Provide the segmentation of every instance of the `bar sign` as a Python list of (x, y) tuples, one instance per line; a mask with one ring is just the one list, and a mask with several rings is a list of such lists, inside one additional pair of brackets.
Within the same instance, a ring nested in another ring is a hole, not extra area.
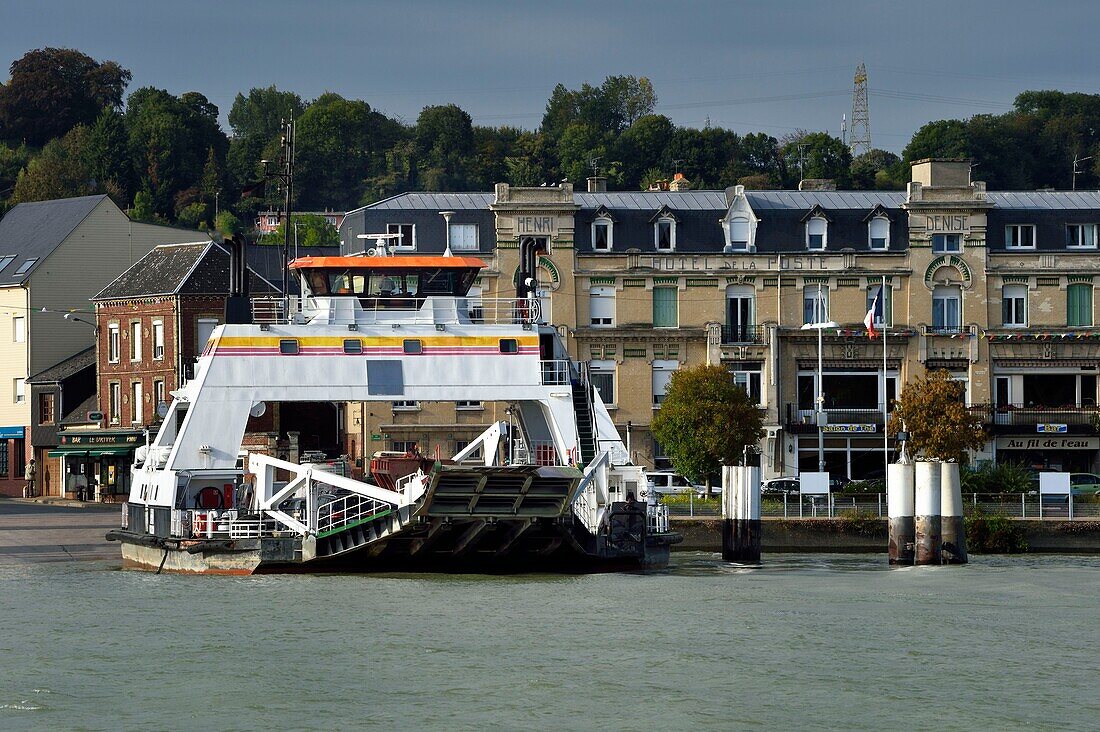
[(1064, 434), (1068, 432), (1068, 424), (1063, 424), (1050, 423), (1046, 424), (1037, 424), (1037, 433), (1051, 433)]

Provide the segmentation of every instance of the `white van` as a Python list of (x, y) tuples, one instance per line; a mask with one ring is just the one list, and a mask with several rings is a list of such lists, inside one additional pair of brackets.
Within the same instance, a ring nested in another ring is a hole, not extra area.
[(693, 491), (700, 495), (706, 494), (706, 488), (690, 481), (680, 474), (670, 471), (647, 472), (648, 487), (658, 495), (679, 494)]

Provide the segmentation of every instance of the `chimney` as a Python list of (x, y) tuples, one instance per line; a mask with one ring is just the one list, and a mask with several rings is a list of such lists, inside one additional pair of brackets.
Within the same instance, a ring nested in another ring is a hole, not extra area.
[(683, 191), (690, 190), (691, 184), (689, 180), (681, 173), (678, 172), (674, 174), (673, 179), (669, 185), (669, 191)]
[(601, 193), (607, 191), (607, 178), (604, 176), (593, 176), (587, 178), (587, 192), (594, 193)]
[(832, 179), (804, 179), (799, 182), (798, 191), (837, 191), (836, 182)]

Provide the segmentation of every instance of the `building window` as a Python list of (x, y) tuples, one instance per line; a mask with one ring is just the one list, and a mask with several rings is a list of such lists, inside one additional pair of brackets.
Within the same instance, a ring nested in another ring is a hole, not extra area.
[(403, 342), (403, 353), (410, 355), (418, 355), (423, 353), (423, 342), (419, 339), (405, 339)]
[(824, 323), (828, 321), (829, 287), (822, 285), (805, 285), (803, 291), (803, 298), (804, 324)]
[(415, 226), (412, 224), (387, 224), (387, 234), (400, 236), (400, 238), (389, 240), (389, 246), (396, 250), (415, 251), (416, 247), (415, 236)]
[(120, 326), (116, 323), (108, 324), (108, 363), (119, 363), (120, 359)]
[(1082, 284), (1070, 284), (1067, 289), (1067, 326), (1072, 327), (1089, 327), (1093, 326), (1092, 305), (1093, 288), (1091, 284)]
[(652, 364), (652, 402), (655, 407), (660, 406), (664, 399), (673, 374), (679, 367), (679, 362), (676, 360), (654, 360)]
[[(885, 296), (875, 307), (874, 322), (875, 326), (892, 325), (892, 288), (887, 286), (885, 290)], [(869, 288), (867, 292), (866, 306), (869, 312), (882, 286), (876, 285)]]
[(875, 216), (869, 223), (868, 227), (869, 247), (873, 250), (885, 250), (889, 248), (890, 221), (884, 216)]
[(741, 387), (749, 396), (752, 401), (759, 406), (763, 406), (761, 387), (761, 371), (732, 371), (731, 376), (735, 385)]
[(1017, 224), (1005, 225), (1005, 244), (1006, 248), (1025, 249), (1035, 248), (1035, 225)]
[(516, 339), (499, 339), (499, 352), (503, 354), (514, 354), (518, 353), (518, 343)]
[(748, 218), (742, 217), (737, 217), (729, 220), (727, 226), (728, 242), (729, 248), (733, 251), (748, 251), (750, 244), (751, 227)]
[(26, 320), (25, 316), (15, 316), (12, 321), (13, 325), (13, 342), (18, 343), (24, 343), (26, 340)]
[(362, 353), (362, 341), (359, 339), (343, 339), (343, 353), (350, 355), (358, 355)]
[(932, 239), (933, 254), (957, 253), (961, 251), (961, 235), (957, 234), (933, 234)]
[(162, 321), (157, 320), (152, 322), (153, 360), (163, 360), (164, 356), (164, 326)]
[(824, 250), (827, 246), (827, 231), (828, 223), (826, 219), (820, 216), (813, 216), (806, 224), (806, 246), (808, 250)]
[(483, 405), (480, 400), (459, 400), (454, 403), (457, 410), (483, 410)]
[(38, 258), (32, 258), (23, 262), (18, 269), (13, 273), (16, 275), (22, 275), (27, 273), (35, 264), (38, 260)]
[(414, 454), (418, 448), (418, 443), (415, 441), (405, 441), (395, 440), (391, 442), (392, 451), (404, 454)]
[(419, 409), (419, 404), (417, 400), (400, 400), (392, 402), (392, 411), (415, 411)]
[(592, 232), (593, 250), (598, 251), (611, 251), (613, 247), (613, 223), (609, 218), (601, 217), (595, 220), (592, 225)]
[(450, 240), (449, 241), (451, 250), (460, 252), (465, 251), (475, 252), (479, 250), (478, 237), (478, 228), (476, 224), (450, 224), (449, 231)]
[(675, 250), (676, 227), (676, 221), (669, 217), (662, 217), (655, 223), (654, 228), (655, 249), (659, 252), (671, 252)]
[(935, 331), (951, 333), (959, 331), (961, 324), (961, 289), (956, 286), (941, 286), (934, 288), (932, 298), (932, 313), (933, 327)]
[(614, 360), (595, 360), (590, 362), (590, 381), (605, 405), (611, 405), (615, 403), (615, 377), (616, 365)]
[(300, 351), (299, 342), (297, 339), (281, 339), (279, 342), (279, 350), (282, 355), (298, 355)]
[(13, 382), (13, 403), (21, 403), (25, 402), (26, 396), (26, 382), (25, 378), (15, 378)]
[(4, 255), (0, 257), (0, 271), (2, 271), (15, 260), (16, 257), (13, 255)]
[(153, 381), (154, 391), (154, 399), (155, 407), (158, 411), (161, 404), (167, 405), (166, 394), (165, 381), (159, 379)]
[(132, 382), (131, 387), (131, 424), (143, 424), (143, 391), (142, 382)]
[(1026, 285), (1005, 285), (1002, 289), (1002, 323), (1004, 327), (1027, 327), (1027, 294), (1028, 290)]
[(590, 315), (591, 325), (595, 327), (612, 327), (615, 323), (615, 288), (611, 286), (600, 286), (590, 288)]
[(130, 323), (130, 337), (129, 350), (131, 362), (139, 362), (142, 357), (142, 330), (140, 322), (135, 321)]
[(653, 327), (672, 328), (678, 327), (678, 287), (653, 287)]
[(1067, 237), (1067, 248), (1073, 248), (1094, 249), (1097, 245), (1097, 224), (1068, 224), (1066, 229)]
[(41, 425), (49, 425), (54, 423), (56, 418), (55, 409), (55, 393), (49, 392), (39, 394), (39, 406), (38, 423)]
[(212, 336), (213, 332), (220, 322), (217, 318), (198, 318), (196, 322), (196, 353), (203, 353), (207, 344)]
[(109, 423), (118, 425), (121, 421), (121, 385), (118, 381), (109, 383), (108, 409)]

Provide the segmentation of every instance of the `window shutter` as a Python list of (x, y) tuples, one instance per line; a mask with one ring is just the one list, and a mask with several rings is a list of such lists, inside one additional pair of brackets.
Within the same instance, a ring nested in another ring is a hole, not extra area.
[(653, 327), (674, 327), (678, 326), (677, 307), (677, 287), (654, 287), (653, 292)]
[(609, 325), (614, 322), (615, 309), (614, 288), (608, 287), (595, 287), (590, 290), (590, 319), (593, 324)]

